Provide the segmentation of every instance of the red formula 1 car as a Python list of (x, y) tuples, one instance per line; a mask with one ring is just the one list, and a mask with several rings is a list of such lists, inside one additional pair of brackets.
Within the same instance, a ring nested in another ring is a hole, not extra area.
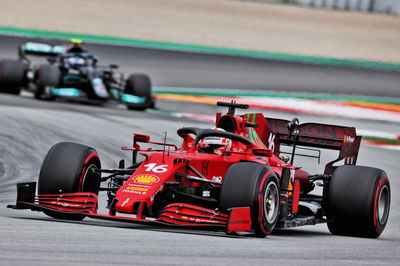
[[(222, 230), (228, 233), (248, 232), (260, 237), (266, 236), (276, 228), (284, 228), (321, 223), (326, 223), (333, 234), (376, 238), (383, 232), (388, 219), (390, 204), (390, 187), (387, 175), (383, 170), (364, 166), (355, 166), (361, 138), (356, 135), (355, 128), (313, 123), (299, 124), (298, 119), (290, 121), (265, 117), (260, 113), (245, 114), (241, 116), (235, 115), (235, 108), (247, 109), (247, 105), (219, 102), (219, 106), (230, 107), (227, 114), (218, 113), (216, 117), (216, 129), (204, 129), (193, 127), (180, 128), (177, 132), (183, 141), (180, 148), (173, 144), (152, 142), (148, 135), (133, 134), (133, 146), (122, 148), (133, 152), (132, 165), (126, 168), (121, 160), (118, 169), (102, 169), (99, 157), (95, 149), (76, 143), (58, 143), (51, 148), (44, 159), (39, 176), (37, 195), (35, 182), (18, 184), (17, 204), (8, 207), (19, 209), (29, 209), (43, 212), (55, 218), (81, 220), (86, 217), (155, 225), (191, 228), (203, 228), (207, 230)], [(319, 153), (319, 149), (330, 149), (339, 151), (339, 158), (327, 164), (323, 174), (309, 174), (292, 163), (296, 154), (319, 158), (319, 155), (306, 155), (305, 151)], [(97, 212), (99, 191), (107, 191), (109, 214), (101, 214)], [(312, 194), (315, 185), (323, 186), (322, 195)], [(137, 162), (138, 154), (144, 155), (145, 160)], [(100, 185), (108, 180), (108, 187)], [(340, 160), (345, 165), (335, 166)], [(160, 149), (148, 148), (157, 145)], [(288, 152), (283, 151), (286, 145)]]

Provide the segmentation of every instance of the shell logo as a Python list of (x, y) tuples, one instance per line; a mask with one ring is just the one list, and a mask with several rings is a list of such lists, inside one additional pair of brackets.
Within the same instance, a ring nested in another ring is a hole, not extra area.
[(150, 184), (154, 183), (159, 181), (159, 178), (155, 176), (151, 175), (139, 175), (134, 177), (135, 183)]

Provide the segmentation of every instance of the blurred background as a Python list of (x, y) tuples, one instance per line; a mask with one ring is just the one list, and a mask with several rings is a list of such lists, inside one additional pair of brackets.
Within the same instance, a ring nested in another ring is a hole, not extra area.
[(287, 3), (291, 3), (303, 5), (307, 6), (328, 8), (349, 10), (353, 11), (374, 12), (392, 14), (396, 15), (400, 14), (400, 2), (395, 0), (259, 0), (266, 2)]

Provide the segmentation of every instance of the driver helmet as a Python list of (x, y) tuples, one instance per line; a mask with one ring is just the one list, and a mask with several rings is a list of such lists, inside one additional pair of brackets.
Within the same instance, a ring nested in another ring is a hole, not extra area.
[[(231, 139), (226, 138), (217, 136), (208, 136), (210, 137), (206, 137), (199, 142), (199, 146), (198, 151), (201, 152), (213, 154), (221, 155), (226, 151), (231, 149), (232, 143)], [(215, 128), (213, 129), (224, 131), (226, 131), (220, 128)]]
[(66, 50), (67, 53), (83, 53), (84, 51), (84, 49), (82, 48), (83, 47), (77, 44), (73, 44), (73, 45), (68, 46)]
[(82, 40), (78, 39), (71, 39), (70, 41), (70, 45), (66, 48), (66, 52), (69, 53), (81, 53), (85, 52), (85, 51), (82, 46), (83, 42)]

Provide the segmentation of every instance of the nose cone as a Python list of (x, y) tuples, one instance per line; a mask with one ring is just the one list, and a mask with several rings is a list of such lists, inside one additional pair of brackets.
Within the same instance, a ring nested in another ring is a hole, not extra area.
[(160, 178), (154, 175), (150, 174), (141, 174), (132, 176), (117, 192), (116, 197), (118, 201), (115, 207), (116, 212), (130, 213), (134, 213), (134, 202), (146, 202), (147, 206), (151, 206), (155, 195), (162, 187), (163, 182), (160, 182)]
[(134, 200), (129, 197), (127, 197), (124, 199), (118, 200), (117, 205), (116, 203), (115, 209), (117, 212), (126, 213), (132, 213), (133, 211)]

